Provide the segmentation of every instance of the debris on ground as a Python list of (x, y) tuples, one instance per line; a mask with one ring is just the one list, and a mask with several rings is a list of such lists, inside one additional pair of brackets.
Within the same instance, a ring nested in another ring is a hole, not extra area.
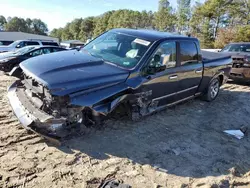
[(225, 130), (224, 132), (229, 135), (231, 135), (235, 137), (240, 140), (241, 139), (244, 137), (244, 133), (240, 130)]

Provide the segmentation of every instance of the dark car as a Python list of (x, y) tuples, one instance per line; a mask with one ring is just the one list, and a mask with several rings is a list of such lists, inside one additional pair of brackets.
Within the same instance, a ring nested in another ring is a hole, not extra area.
[(66, 49), (54, 46), (42, 46), (44, 47), (38, 46), (28, 46), (26, 47), (25, 47), (13, 52), (10, 52), (0, 53), (0, 70), (7, 72), (11, 71), (13, 67), (17, 66), (18, 65), (23, 61), (33, 57), (45, 54), (47, 54), (55, 52), (63, 51)]
[(230, 74), (230, 78), (237, 81), (250, 81), (250, 42), (248, 42), (243, 43), (232, 43), (223, 48), (220, 53), (226, 54), (227, 55), (231, 55), (233, 62), (232, 69)]
[(71, 129), (77, 125), (84, 126), (100, 126), (103, 119), (110, 116), (123, 115), (128, 115), (134, 120), (170, 106), (201, 95), (208, 101), (212, 101), (217, 97), (221, 85), (227, 81), (231, 67), (231, 57), (226, 56), (214, 57), (214, 53), (205, 54), (203, 60), (198, 39), (153, 31), (125, 29), (114, 29), (103, 34), (89, 43), (80, 51), (66, 51), (30, 59), (20, 64), (24, 76), (21, 80), (14, 83), (8, 90), (8, 97), (15, 114), (24, 126), (47, 137), (60, 138), (62, 130)]

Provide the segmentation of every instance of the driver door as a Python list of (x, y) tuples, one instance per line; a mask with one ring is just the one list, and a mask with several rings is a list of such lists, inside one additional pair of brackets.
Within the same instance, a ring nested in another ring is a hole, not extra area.
[(176, 56), (176, 41), (166, 41), (161, 43), (151, 58), (146, 68), (147, 73), (146, 76), (146, 80), (142, 87), (143, 87), (143, 90), (152, 91), (152, 102), (157, 103), (157, 107), (166, 105), (172, 103), (176, 101), (176, 91), (177, 93), (179, 88), (178, 70)]

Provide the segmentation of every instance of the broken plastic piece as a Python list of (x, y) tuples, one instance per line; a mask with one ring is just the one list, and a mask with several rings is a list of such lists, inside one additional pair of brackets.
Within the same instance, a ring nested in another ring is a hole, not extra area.
[(244, 137), (244, 133), (240, 130), (225, 130), (224, 132), (235, 137), (240, 140), (241, 139)]

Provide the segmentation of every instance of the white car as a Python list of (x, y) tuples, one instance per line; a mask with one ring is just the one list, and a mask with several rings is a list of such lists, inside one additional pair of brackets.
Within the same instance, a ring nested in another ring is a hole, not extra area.
[(49, 46), (47, 45), (52, 46), (59, 46), (57, 42), (52, 41), (36, 40), (18, 40), (14, 42), (7, 46), (0, 46), (0, 53), (5, 52), (15, 51), (16, 50), (26, 46)]

